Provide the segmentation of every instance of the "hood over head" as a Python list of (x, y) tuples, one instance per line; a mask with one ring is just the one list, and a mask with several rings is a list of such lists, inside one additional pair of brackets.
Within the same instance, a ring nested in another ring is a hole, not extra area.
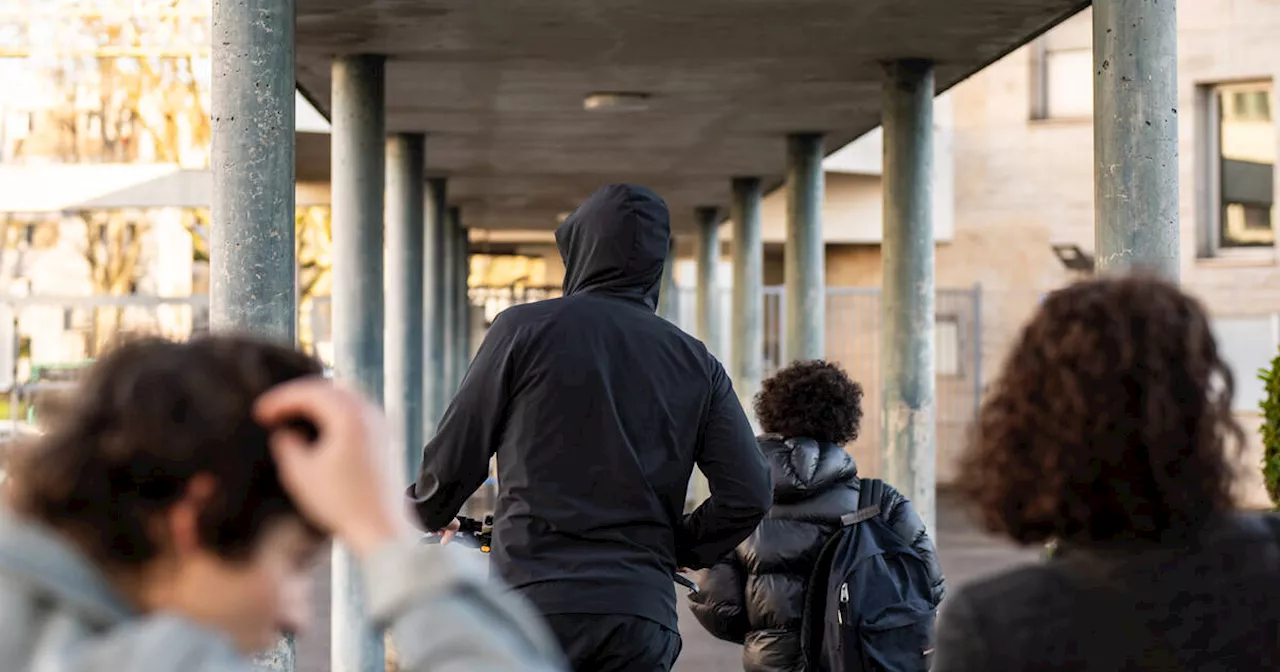
[(656, 193), (644, 187), (624, 184), (613, 184), (599, 189), (574, 211), (556, 231), (556, 241), (565, 265), (563, 292), (566, 296), (579, 293), (595, 292), (639, 301), (655, 311), (670, 239), (670, 220), (667, 205)]
[(847, 483), (857, 477), (857, 469), (855, 461), (842, 447), (806, 438), (794, 438), (786, 439), (776, 436), (761, 437), (760, 446), (771, 465), (774, 487), (774, 502), (787, 503), (809, 498), (837, 484)]

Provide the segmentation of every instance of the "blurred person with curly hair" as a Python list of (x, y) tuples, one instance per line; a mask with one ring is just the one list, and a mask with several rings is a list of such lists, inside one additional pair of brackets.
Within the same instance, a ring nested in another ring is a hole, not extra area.
[(980, 670), (1272, 670), (1280, 666), (1280, 527), (1273, 516), (1236, 511), (1231, 488), (1244, 433), (1232, 415), (1233, 377), (1220, 354), (1203, 306), (1171, 284), (1148, 275), (1087, 280), (1051, 294), (1026, 326), (982, 406), (973, 437), (963, 456), (958, 482), (986, 529), (1025, 545), (1056, 541), (1057, 551), (1050, 560), (968, 585), (952, 596), (939, 621), (936, 672)]
[(322, 378), (322, 363), (288, 346), (246, 337), (216, 334), (181, 343), (147, 337), (123, 343), (95, 362), (43, 434), (12, 458), (0, 522), (0, 668), (76, 672), (253, 672), (250, 656), (273, 647), (280, 635), (304, 632), (311, 620), (312, 568), (334, 538), (348, 548), (363, 579), (371, 625), (393, 636), (402, 671), (562, 670), (563, 661), (550, 632), (526, 603), (490, 580), (463, 550), (425, 546), (402, 512), (385, 458), (387, 430), (380, 411), (369, 401)]
[[(755, 400), (755, 414), (764, 433), (758, 443), (771, 464), (774, 486), (773, 507), (753, 534), (720, 562), (697, 577), (702, 591), (691, 598), (691, 610), (704, 628), (721, 640), (744, 644), (743, 664), (746, 671), (804, 670), (801, 641), (804, 595), (819, 552), (837, 526), (827, 522), (858, 509), (861, 486), (856, 464), (844, 447), (858, 438), (862, 416), (863, 390), (837, 364), (819, 360), (795, 362), (765, 381)], [(945, 584), (934, 544), (908, 499), (888, 486), (879, 504), (882, 518), (929, 564), (934, 605), (943, 598)]]

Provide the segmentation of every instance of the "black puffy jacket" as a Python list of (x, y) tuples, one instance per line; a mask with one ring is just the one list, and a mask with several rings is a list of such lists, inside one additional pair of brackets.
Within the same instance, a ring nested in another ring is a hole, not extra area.
[[(746, 672), (799, 671), (804, 669), (799, 638), (805, 590), (814, 561), (835, 527), (799, 518), (834, 518), (858, 509), (860, 482), (854, 460), (841, 447), (804, 438), (784, 439), (777, 436), (763, 436), (758, 442), (772, 466), (775, 505), (753, 534), (723, 560), (697, 577), (702, 591), (692, 599), (691, 609), (702, 626), (719, 639), (744, 644), (743, 665)], [(934, 601), (940, 603), (945, 591), (944, 577), (937, 561), (935, 546), (907, 498), (888, 486), (880, 505), (884, 520), (929, 563)]]

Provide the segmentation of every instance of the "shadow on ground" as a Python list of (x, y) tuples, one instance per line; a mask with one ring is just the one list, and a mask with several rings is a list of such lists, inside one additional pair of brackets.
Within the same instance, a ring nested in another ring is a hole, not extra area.
[[(940, 557), (950, 588), (1020, 563), (1035, 560), (1038, 553), (1033, 549), (1021, 549), (992, 538), (978, 531), (960, 509), (954, 497), (940, 492), (938, 504), (938, 542)], [(684, 650), (675, 668), (676, 672), (737, 672), (741, 670), (740, 655), (741, 647), (716, 640), (705, 633), (690, 614), (681, 591), (680, 618), (681, 633), (684, 640)]]

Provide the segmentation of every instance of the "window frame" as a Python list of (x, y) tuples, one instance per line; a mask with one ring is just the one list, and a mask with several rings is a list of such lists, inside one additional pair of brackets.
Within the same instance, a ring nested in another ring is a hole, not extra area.
[[(1251, 86), (1264, 85), (1269, 88), (1268, 97), (1273, 126), (1276, 130), (1277, 160), (1273, 167), (1274, 174), (1273, 181), (1280, 181), (1280, 119), (1276, 114), (1278, 98), (1276, 80), (1268, 75), (1196, 85), (1195, 95), (1196, 111), (1196, 186), (1198, 220), (1196, 224), (1197, 261), (1220, 259), (1275, 263), (1280, 252), (1280, 203), (1273, 196), (1271, 225), (1274, 239), (1272, 246), (1243, 246), (1223, 245), (1223, 224), (1221, 134), (1221, 110), (1217, 100), (1221, 91)], [(1280, 197), (1280, 186), (1272, 191)]]
[[(1032, 94), (1032, 109), (1029, 117), (1035, 122), (1050, 122), (1075, 123), (1093, 122), (1092, 78), (1088, 85), (1092, 87), (1088, 110), (1078, 114), (1053, 114), (1053, 110), (1051, 93), (1053, 84), (1050, 74), (1050, 60), (1054, 54), (1074, 54), (1074, 52), (1085, 52), (1092, 61), (1093, 49), (1059, 49), (1051, 50), (1046, 37), (1040, 36), (1032, 44), (1032, 85), (1029, 90)], [(1086, 71), (1092, 72), (1092, 68)]]
[[(963, 379), (965, 375), (965, 342), (964, 331), (961, 327), (962, 322), (958, 314), (950, 313), (940, 313), (935, 315), (934, 334), (934, 354), (935, 378)], [(953, 355), (954, 367), (943, 371), (942, 362), (943, 362), (941, 337), (944, 332), (943, 324), (953, 327), (954, 339)]]

